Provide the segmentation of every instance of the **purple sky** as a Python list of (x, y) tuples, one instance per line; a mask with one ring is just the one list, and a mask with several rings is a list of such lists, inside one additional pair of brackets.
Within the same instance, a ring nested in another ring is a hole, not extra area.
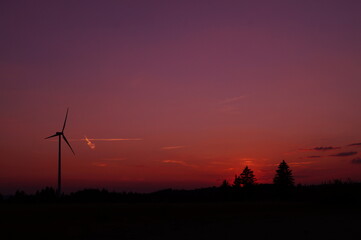
[[(56, 184), (57, 144), (43, 138), (60, 131), (67, 106), (70, 110), (66, 134), (77, 154), (74, 158), (68, 149), (63, 149), (64, 191), (71, 191), (86, 187), (104, 187), (117, 190), (151, 191), (166, 187), (187, 188), (217, 185), (224, 179), (231, 179), (247, 165), (254, 171), (259, 182), (271, 182), (278, 163), (285, 159), (293, 170), (297, 183), (317, 183), (336, 178), (349, 178), (361, 181), (360, 145), (346, 146), (361, 141), (361, 30), (361, 1), (148, 1), (0, 1), (0, 80), (0, 126), (0, 193), (6, 193), (21, 189), (29, 191)], [(121, 139), (140, 139), (142, 140), (102, 141), (95, 139)], [(92, 150), (83, 139), (88, 137), (95, 146)], [(336, 148), (324, 150), (318, 148), (331, 146)]]

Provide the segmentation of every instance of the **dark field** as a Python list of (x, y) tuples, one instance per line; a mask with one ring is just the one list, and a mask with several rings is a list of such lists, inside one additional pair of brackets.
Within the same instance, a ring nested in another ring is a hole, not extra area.
[(260, 203), (235, 202), (221, 203), (139, 203), (129, 204), (125, 203), (101, 204), (0, 204), (1, 228), (1, 239), (113, 239), (360, 239), (361, 233), (361, 207), (358, 205), (306, 203), (276, 203), (272, 202)]

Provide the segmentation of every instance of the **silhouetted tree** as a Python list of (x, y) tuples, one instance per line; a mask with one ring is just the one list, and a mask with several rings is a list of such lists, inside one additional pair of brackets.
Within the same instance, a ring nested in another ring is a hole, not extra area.
[(30, 199), (29, 198), (29, 197), (25, 192), (21, 190), (17, 190), (13, 196), (12, 195), (11, 201), (20, 203), (25, 202)]
[(38, 201), (44, 202), (48, 202), (55, 201), (57, 199), (56, 190), (50, 187), (47, 187), (41, 190), (36, 192), (35, 197)]
[(242, 186), (246, 187), (254, 185), (256, 183), (256, 179), (254, 174), (252, 170), (247, 167), (249, 166), (246, 166), (242, 173), (240, 175), (240, 182)]
[(276, 185), (285, 187), (294, 186), (294, 179), (292, 173), (292, 171), (284, 160), (279, 164), (277, 171), (276, 169), (276, 174), (273, 180), (274, 184)]
[(241, 186), (241, 180), (240, 176), (235, 175), (235, 178), (233, 183), (233, 187), (236, 188), (240, 188)]
[(220, 187), (220, 188), (224, 189), (228, 189), (230, 186), (229, 182), (225, 179), (222, 183)]

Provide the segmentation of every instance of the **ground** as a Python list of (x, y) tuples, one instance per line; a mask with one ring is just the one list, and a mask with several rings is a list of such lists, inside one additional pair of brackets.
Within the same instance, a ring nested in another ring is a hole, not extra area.
[(237, 202), (219, 203), (142, 203), (84, 204), (0, 204), (0, 226), (2, 239), (106, 239), (233, 239), (348, 239), (359, 239), (361, 232), (361, 205), (308, 203), (266, 202), (247, 203)]

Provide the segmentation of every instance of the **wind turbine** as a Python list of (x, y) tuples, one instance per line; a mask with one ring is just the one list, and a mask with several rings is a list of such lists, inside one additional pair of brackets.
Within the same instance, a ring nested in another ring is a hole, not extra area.
[(59, 197), (61, 193), (61, 139), (62, 137), (73, 153), (75, 156), (75, 154), (71, 146), (66, 138), (64, 134), (64, 130), (66, 125), (69, 108), (67, 108), (67, 110), (64, 123), (61, 132), (57, 132), (53, 135), (46, 138), (45, 139), (53, 138), (54, 137), (58, 136), (59, 141), (58, 158), (58, 184), (57, 193)]

